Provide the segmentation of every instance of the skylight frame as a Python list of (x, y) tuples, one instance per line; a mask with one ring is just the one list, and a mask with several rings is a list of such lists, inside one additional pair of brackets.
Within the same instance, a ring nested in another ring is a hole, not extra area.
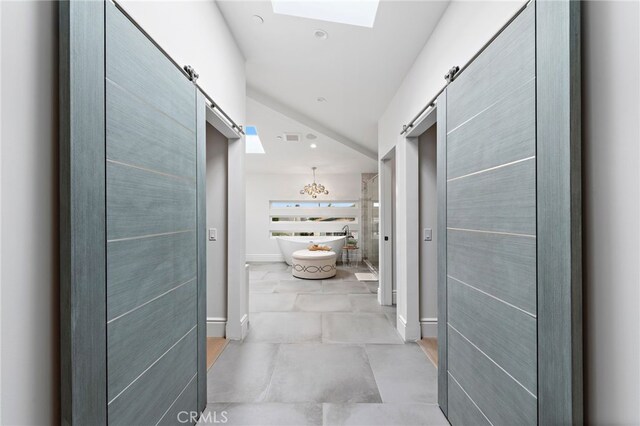
[(380, 2), (379, 0), (315, 0), (311, 1), (279, 0), (271, 0), (273, 12), (277, 14), (310, 19), (369, 28), (373, 28), (377, 14), (378, 7)]
[(245, 126), (245, 154), (266, 154), (264, 147), (258, 134), (257, 128), (254, 126)]

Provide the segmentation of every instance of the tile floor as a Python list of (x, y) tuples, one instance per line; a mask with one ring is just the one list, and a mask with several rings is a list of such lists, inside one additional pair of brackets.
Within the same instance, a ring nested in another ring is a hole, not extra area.
[(201, 424), (220, 422), (224, 414), (225, 425), (448, 425), (437, 405), (437, 371), (416, 343), (404, 344), (395, 328), (395, 308), (379, 306), (376, 295), (377, 283), (358, 282), (353, 274), (364, 269), (340, 267), (337, 276), (329, 280), (313, 281), (294, 279), (286, 263), (251, 264), (250, 273), (250, 331), (244, 342), (231, 341), (208, 373), (208, 404)]

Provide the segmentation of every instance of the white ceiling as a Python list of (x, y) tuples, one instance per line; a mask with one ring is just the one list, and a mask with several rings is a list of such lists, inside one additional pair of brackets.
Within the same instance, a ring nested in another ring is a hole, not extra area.
[[(311, 166), (318, 166), (318, 174), (364, 173), (377, 171), (377, 161), (368, 157), (321, 133), (294, 120), (251, 98), (247, 98), (247, 125), (255, 125), (265, 150), (267, 154), (246, 154), (246, 172), (251, 173), (289, 174), (308, 173), (311, 177)], [(284, 132), (300, 133), (302, 138), (301, 142), (286, 142), (276, 138)], [(316, 135), (318, 139), (310, 140), (305, 137), (310, 133)], [(314, 149), (309, 147), (312, 142), (318, 146)]]
[[(448, 1), (380, 1), (373, 29), (369, 28), (277, 14), (273, 14), (271, 1), (232, 1), (218, 0), (218, 4), (246, 59), (247, 81), (249, 92), (256, 91), (334, 131), (345, 139), (355, 142), (372, 151), (377, 151), (377, 122), (446, 8)], [(317, 39), (314, 35), (316, 29), (326, 30), (329, 36), (326, 40)], [(251, 18), (259, 14), (265, 21), (259, 25)], [(317, 102), (318, 97), (325, 97), (327, 102)]]

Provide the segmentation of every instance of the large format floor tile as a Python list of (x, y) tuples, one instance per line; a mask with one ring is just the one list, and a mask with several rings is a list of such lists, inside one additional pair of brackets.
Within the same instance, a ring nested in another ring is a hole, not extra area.
[(321, 404), (305, 403), (298, 404), (282, 403), (236, 403), (232, 404), (208, 404), (198, 425), (224, 424), (228, 426), (308, 426), (322, 425), (323, 409)]
[(364, 283), (357, 281), (334, 281), (324, 280), (322, 285), (323, 287), (323, 293), (332, 294), (355, 294), (359, 293), (364, 294), (370, 294), (370, 293), (367, 287)]
[(348, 298), (343, 295), (325, 294), (299, 294), (296, 300), (295, 305), (296, 310), (312, 312), (352, 312), (352, 306)]
[(299, 280), (281, 280), (275, 288), (274, 292), (281, 293), (305, 293), (322, 292), (322, 281), (303, 280)]
[(322, 333), (321, 326), (322, 322), (320, 313), (302, 312), (264, 312), (252, 314), (250, 330), (247, 337), (245, 338), (245, 342), (295, 343), (308, 342), (320, 342)]
[(250, 285), (249, 288), (251, 293), (273, 293), (279, 281), (267, 281), (257, 280), (255, 281), (250, 281)]
[(404, 344), (400, 336), (384, 314), (374, 313), (325, 313), (323, 316), (323, 334), (322, 339), (323, 343), (329, 343), (374, 344)]
[(323, 424), (331, 426), (390, 426), (394, 425), (401, 426), (415, 426), (419, 425), (432, 426), (449, 425), (449, 424), (437, 405), (433, 404), (323, 404)]
[(249, 277), (250, 281), (257, 280), (262, 280), (269, 271), (263, 270), (259, 270), (255, 271), (250, 269), (249, 272)]
[(376, 294), (349, 294), (348, 297), (352, 305), (355, 312), (382, 313), (395, 313), (396, 309), (395, 306), (381, 306), (378, 301)]
[(378, 293), (379, 284), (376, 280), (375, 282), (365, 282), (365, 286), (366, 284), (370, 292), (376, 294)]
[(266, 393), (275, 365), (279, 345), (263, 343), (242, 343), (235, 341), (231, 341), (209, 371), (207, 375), (207, 402), (258, 402), (264, 400)]
[(403, 345), (366, 345), (366, 350), (383, 402), (388, 403), (437, 403), (437, 369), (430, 363), (425, 361), (425, 354), (416, 343), (407, 343)]
[(448, 424), (437, 406), (437, 375), (435, 369), (417, 345), (403, 343), (396, 329), (396, 307), (380, 306), (377, 301), (377, 282), (357, 282), (354, 272), (369, 272), (361, 268), (349, 268), (339, 265), (336, 277), (320, 281), (303, 280), (292, 277), (290, 267), (284, 263), (252, 263), (250, 269), (250, 331), (244, 343), (232, 341), (208, 374), (208, 406), (200, 424), (221, 424), (223, 412), (226, 425), (433, 425)]
[(350, 268), (339, 267), (338, 266), (337, 271), (335, 276), (330, 279), (334, 281), (346, 280), (357, 281), (356, 277), (355, 276), (355, 272), (359, 272), (358, 270), (354, 270)]
[(286, 270), (284, 271), (271, 271), (266, 273), (263, 278), (265, 280), (298, 280), (298, 278), (294, 277), (293, 276), (291, 272), (292, 271)]
[(284, 262), (251, 262), (250, 265), (250, 271), (264, 271), (268, 272), (275, 271), (285, 271), (290, 267)]
[(249, 298), (250, 312), (270, 312), (293, 311), (296, 297), (297, 295), (293, 293), (288, 294), (268, 293), (252, 293)]
[(276, 402), (381, 402), (381, 398), (376, 385), (364, 348), (360, 346), (311, 344), (281, 345), (266, 400)]

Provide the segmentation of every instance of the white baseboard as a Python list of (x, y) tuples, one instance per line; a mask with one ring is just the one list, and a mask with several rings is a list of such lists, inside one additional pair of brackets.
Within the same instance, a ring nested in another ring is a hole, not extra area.
[(437, 318), (421, 318), (420, 321), (421, 335), (424, 339), (424, 337), (437, 337), (438, 333), (437, 326)]
[(284, 262), (284, 257), (280, 254), (246, 254), (246, 262)]
[(249, 329), (249, 315), (245, 314), (241, 320), (241, 340), (245, 340), (243, 339), (247, 336)]
[(231, 327), (231, 323), (227, 323), (226, 332), (226, 338), (230, 340), (243, 340), (247, 335), (249, 327), (249, 315), (245, 314), (242, 318), (240, 322), (239, 333), (241, 334), (236, 335)]
[(420, 328), (418, 322), (414, 325), (409, 326), (406, 319), (402, 315), (398, 314), (397, 317), (397, 330), (400, 334), (402, 338), (405, 342), (414, 342), (420, 339)]
[(396, 322), (397, 330), (400, 334), (403, 340), (406, 341), (406, 337), (405, 339), (406, 333), (407, 324), (405, 318), (398, 314), (396, 317)]
[(227, 318), (213, 318), (209, 317), (207, 320), (206, 333), (207, 331), (207, 337), (226, 337), (226, 330)]

